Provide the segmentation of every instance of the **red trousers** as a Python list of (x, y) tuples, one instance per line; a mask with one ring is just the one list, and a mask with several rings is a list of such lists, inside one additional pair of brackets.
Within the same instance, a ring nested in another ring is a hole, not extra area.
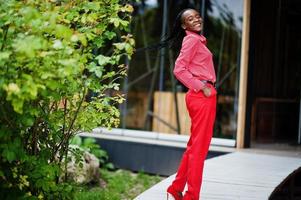
[(199, 200), (203, 172), (204, 162), (208, 152), (209, 147), (213, 132), (213, 128), (215, 119), (216, 111), (216, 95), (217, 93), (214, 87), (210, 87), (212, 88), (211, 92), (212, 92), (211, 96), (209, 97), (204, 96), (203, 92), (196, 93), (190, 90), (186, 93), (186, 104), (191, 120), (191, 133), (189, 141), (188, 141), (186, 150), (183, 155), (176, 177), (171, 186), (175, 190), (182, 193), (187, 182), (188, 189), (185, 194), (183, 200)]

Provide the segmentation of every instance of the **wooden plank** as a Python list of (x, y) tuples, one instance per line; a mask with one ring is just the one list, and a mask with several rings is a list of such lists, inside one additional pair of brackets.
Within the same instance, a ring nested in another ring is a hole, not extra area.
[[(203, 180), (203, 184), (201, 192), (201, 200), (267, 200), (269, 196), (273, 191), (288, 175), (301, 166), (301, 159), (298, 157), (293, 157), (253, 153), (237, 151), (226, 155), (213, 158), (205, 161), (205, 166)], [(154, 186), (137, 197), (135, 200), (143, 200), (164, 199), (166, 195), (166, 188), (170, 185), (173, 180), (175, 175), (173, 175)]]
[(250, 16), (251, 4), (251, 0), (244, 0), (244, 7), (242, 37), (241, 59), (240, 66), (239, 87), (239, 96), (238, 109), (237, 130), (237, 148), (244, 148), (245, 142), (245, 125), (246, 105), (247, 87), (248, 71), (249, 49), (249, 44)]
[[(157, 91), (154, 95), (154, 115), (158, 116), (159, 117), (174, 127), (177, 128), (176, 117), (176, 113), (175, 106), (174, 97), (172, 92), (161, 92)], [(181, 134), (189, 135), (190, 133), (190, 120), (189, 115), (186, 108), (185, 95), (187, 94), (183, 93), (177, 93), (178, 105), (180, 116), (179, 115), (181, 127)], [(157, 132), (168, 133), (172, 133), (176, 134), (176, 132), (154, 117), (153, 119), (153, 123), (152, 130)]]
[[(162, 119), (171, 125), (174, 126), (174, 124), (172, 124), (172, 115), (171, 117), (172, 107), (171, 103), (172, 101), (172, 93), (168, 92), (158, 92), (158, 91), (154, 93), (154, 114)], [(170, 128), (159, 121), (157, 118), (153, 117), (153, 129), (151, 130), (165, 133), (175, 132), (171, 130), (170, 129)]]
[(191, 120), (190, 119), (189, 114), (187, 110), (185, 98), (186, 97), (186, 93), (177, 93), (177, 97), (178, 101), (180, 119), (181, 127), (181, 134), (190, 135)]

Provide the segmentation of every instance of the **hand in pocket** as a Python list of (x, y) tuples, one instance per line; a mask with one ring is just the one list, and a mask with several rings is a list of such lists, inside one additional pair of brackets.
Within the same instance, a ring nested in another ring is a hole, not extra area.
[(206, 87), (202, 90), (205, 97), (209, 97), (217, 94), (217, 92), (215, 88), (213, 87)]
[(204, 95), (206, 96), (204, 97), (210, 97), (212, 92), (210, 87), (205, 87), (202, 89)]

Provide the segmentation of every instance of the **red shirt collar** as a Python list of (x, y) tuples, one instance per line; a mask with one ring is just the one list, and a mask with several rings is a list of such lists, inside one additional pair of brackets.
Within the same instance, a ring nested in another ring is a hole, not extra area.
[(201, 42), (205, 44), (206, 44), (206, 38), (204, 36), (197, 33), (191, 31), (185, 30), (187, 36), (188, 35), (193, 35), (197, 37), (199, 39), (200, 39)]

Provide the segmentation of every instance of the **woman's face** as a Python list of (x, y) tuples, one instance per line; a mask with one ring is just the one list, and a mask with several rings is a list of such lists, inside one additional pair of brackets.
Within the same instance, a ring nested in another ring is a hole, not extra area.
[(202, 31), (203, 27), (203, 21), (200, 15), (196, 10), (190, 9), (188, 10), (186, 10), (182, 15), (182, 28), (186, 30), (194, 32), (199, 33)]

